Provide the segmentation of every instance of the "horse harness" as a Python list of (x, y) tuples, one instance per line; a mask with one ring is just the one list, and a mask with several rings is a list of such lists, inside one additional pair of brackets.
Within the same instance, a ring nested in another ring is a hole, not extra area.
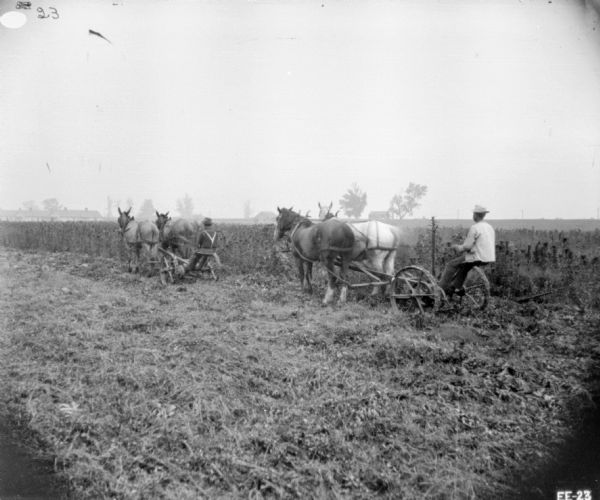
[[(370, 239), (367, 234), (364, 233), (351, 224), (350, 225), (351, 229), (358, 233), (365, 238), (366, 244), (365, 251), (370, 250), (377, 250), (392, 251), (398, 249), (395, 247), (387, 247), (378, 245), (374, 246), (369, 246)], [(376, 237), (376, 241), (379, 242), (379, 228), (377, 224), (375, 225), (377, 234)]]
[(135, 245), (139, 243), (145, 243), (151, 246), (159, 243), (151, 240), (145, 240), (141, 235), (139, 231), (139, 224), (134, 219), (130, 219), (127, 223), (124, 228), (120, 228), (123, 239), (127, 232), (134, 230), (134, 227), (129, 227), (132, 222), (135, 222), (135, 231), (136, 231), (135, 236), (135, 241), (131, 242), (127, 241), (128, 245)]
[[(298, 247), (294, 242), (293, 237), (296, 231), (300, 226), (300, 225), (306, 221), (300, 220), (293, 228), (290, 234), (290, 240), (293, 248), (296, 254), (303, 260), (310, 263), (314, 263), (319, 262), (318, 258), (313, 260), (303, 255)], [(330, 250), (343, 252), (346, 251), (351, 251), (353, 247), (347, 247), (349, 248), (341, 247), (328, 247), (330, 248), (320, 250), (323, 251)]]

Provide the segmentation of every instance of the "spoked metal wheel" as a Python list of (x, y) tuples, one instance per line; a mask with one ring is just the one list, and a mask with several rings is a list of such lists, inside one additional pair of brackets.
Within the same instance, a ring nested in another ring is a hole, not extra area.
[(422, 313), (428, 311), (434, 312), (440, 307), (443, 293), (432, 274), (425, 269), (418, 266), (407, 266), (398, 271), (392, 281), (390, 297), (392, 307), (397, 310), (402, 310), (408, 312), (418, 311)]
[(460, 306), (461, 312), (473, 312), (483, 310), (487, 307), (490, 297), (490, 283), (484, 271), (479, 267), (473, 267), (468, 274), (464, 284), (465, 294), (461, 297)]

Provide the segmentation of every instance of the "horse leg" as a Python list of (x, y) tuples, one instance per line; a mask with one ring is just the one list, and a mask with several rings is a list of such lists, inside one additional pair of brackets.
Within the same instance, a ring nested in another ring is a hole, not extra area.
[(157, 256), (157, 248), (155, 244), (150, 243), (145, 245), (146, 254), (147, 258), (146, 262), (147, 264), (147, 270), (146, 275), (149, 277), (153, 275), (154, 273)]
[[(385, 252), (380, 250), (372, 250), (369, 259), (370, 265), (374, 270), (379, 271), (383, 271), (384, 267), (385, 256)], [(371, 295), (375, 296), (379, 295), (381, 291), (379, 286), (373, 286), (372, 289)]]
[(134, 249), (131, 245), (129, 245), (127, 254), (128, 258), (128, 272), (131, 273), (133, 272), (132, 261), (133, 261)]
[[(383, 272), (392, 277), (395, 273), (395, 263), (397, 250), (391, 250), (386, 256), (383, 263)], [(384, 295), (387, 296), (390, 292), (390, 285), (385, 285), (387, 286), (382, 287)]]
[(341, 280), (339, 303), (341, 304), (345, 304), (347, 297), (348, 284), (347, 286), (347, 278), (350, 261), (350, 256), (342, 257), (342, 260), (340, 268), (340, 282)]
[(299, 278), (301, 286), (301, 290), (304, 291), (309, 291), (305, 289), (305, 273), (304, 262), (298, 257), (295, 258)]
[(138, 271), (141, 275), (141, 273), (146, 267), (147, 259), (147, 246), (145, 243), (141, 243), (139, 247), (138, 260)]
[(134, 270), (135, 274), (140, 272), (140, 267), (141, 249), (141, 245), (136, 243), (135, 248), (135, 266)]
[(305, 262), (305, 272), (304, 277), (306, 285), (306, 289), (308, 293), (312, 294), (312, 269), (313, 265), (311, 262), (307, 262), (306, 264)]
[(324, 265), (328, 272), (328, 280), (327, 289), (323, 301), (323, 305), (327, 305), (331, 303), (333, 299), (335, 291), (335, 272), (334, 259), (329, 256), (325, 257), (321, 256), (321, 261)]

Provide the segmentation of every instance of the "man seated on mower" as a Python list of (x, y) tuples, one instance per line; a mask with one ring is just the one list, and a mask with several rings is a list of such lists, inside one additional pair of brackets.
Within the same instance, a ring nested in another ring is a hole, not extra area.
[(488, 223), (483, 221), (484, 217), (489, 211), (484, 207), (476, 205), (473, 210), (473, 219), (475, 223), (470, 228), (463, 244), (459, 245), (453, 245), (454, 249), (461, 253), (461, 255), (449, 261), (446, 265), (439, 284), (446, 294), (449, 299), (455, 294), (464, 295), (464, 290), (463, 286), (469, 271), (476, 266), (482, 266), (495, 261), (495, 232), (492, 226)]

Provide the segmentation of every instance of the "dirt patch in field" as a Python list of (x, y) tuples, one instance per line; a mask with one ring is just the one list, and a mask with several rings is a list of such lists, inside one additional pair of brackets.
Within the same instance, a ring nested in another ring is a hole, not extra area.
[(475, 317), (426, 317), (421, 329), (414, 329), (414, 318), (393, 312), (387, 303), (351, 298), (347, 306), (321, 307), (321, 284), (312, 298), (302, 294), (295, 280), (249, 274), (224, 276), (221, 281), (198, 280), (163, 288), (158, 279), (128, 275), (120, 262), (68, 254), (32, 254), (1, 250), (0, 325), (0, 405), (8, 419), (36, 436), (35, 447), (51, 455), (78, 498), (245, 498), (249, 496), (295, 498), (516, 498), (521, 487), (568, 442), (591, 403), (596, 384), (592, 369), (600, 357), (598, 315), (564, 305), (542, 307), (495, 301), (491, 310)]

